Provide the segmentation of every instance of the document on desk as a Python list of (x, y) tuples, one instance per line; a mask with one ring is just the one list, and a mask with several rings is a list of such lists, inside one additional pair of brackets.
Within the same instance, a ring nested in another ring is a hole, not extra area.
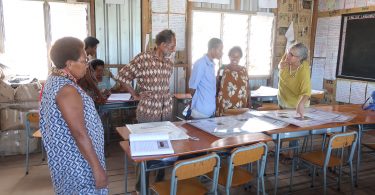
[(179, 140), (188, 139), (189, 137), (184, 129), (181, 128), (168, 121), (164, 121), (162, 122), (158, 122), (142, 123), (129, 125), (126, 125), (129, 130), (132, 134), (155, 133), (166, 133), (169, 135), (169, 139), (172, 140)]
[(167, 133), (142, 133), (138, 134), (130, 134), (129, 137), (130, 144), (131, 156), (137, 156), (154, 155), (169, 154), (173, 154), (174, 152), (172, 145), (170, 141), (169, 136)]
[(289, 124), (285, 122), (278, 120), (270, 118), (265, 117), (256, 111), (251, 111), (240, 115), (219, 117), (206, 119), (190, 121), (188, 123), (194, 126), (215, 136), (222, 138), (240, 135), (245, 134), (261, 132), (282, 128), (288, 126)]
[(131, 94), (129, 93), (113, 93), (115, 94), (111, 94), (108, 98), (107, 101), (126, 101), (130, 100), (131, 96)]
[(352, 115), (346, 115), (344, 114), (325, 111), (313, 108), (308, 108), (306, 109), (305, 110), (304, 116), (302, 119), (301, 117), (297, 115), (295, 110), (287, 110), (265, 111), (261, 111), (261, 113), (265, 116), (279, 120), (298, 126), (303, 127), (314, 126), (335, 122), (344, 122), (349, 121), (355, 117)]

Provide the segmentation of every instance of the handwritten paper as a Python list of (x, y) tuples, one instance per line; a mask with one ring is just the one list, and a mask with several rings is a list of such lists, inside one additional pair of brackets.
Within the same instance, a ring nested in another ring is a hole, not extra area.
[(174, 13), (185, 14), (186, 12), (186, 0), (171, 0), (169, 1), (170, 5), (170, 13)]
[(315, 57), (326, 57), (326, 50), (327, 42), (328, 28), (329, 18), (318, 18), (317, 23), (316, 35), (315, 39), (314, 56)]
[(338, 79), (336, 85), (336, 101), (345, 103), (349, 103), (350, 101), (350, 81), (346, 80), (342, 80)]
[(312, 72), (311, 81), (312, 85), (312, 89), (319, 90), (323, 90), (324, 71), (325, 63), (325, 58), (315, 58), (313, 59)]
[(259, 8), (277, 8), (277, 0), (258, 0), (258, 4)]
[(152, 16), (152, 37), (153, 39), (156, 38), (156, 35), (163, 30), (168, 28), (168, 14), (161, 14), (153, 13)]
[(366, 95), (366, 100), (370, 97), (371, 97), (373, 91), (375, 91), (375, 83), (369, 83), (367, 84)]
[(180, 51), (185, 49), (185, 15), (183, 14), (170, 14), (169, 17), (169, 28), (175, 32), (176, 36), (176, 50), (178, 50)]
[(341, 24), (341, 16), (337, 16), (335, 17), (331, 17), (329, 18), (328, 29), (327, 41), (326, 52), (326, 61), (324, 78), (328, 80), (335, 80), (336, 78), (336, 73), (337, 61), (339, 45), (340, 34)]
[(152, 0), (151, 7), (152, 12), (163, 13), (167, 13), (168, 11), (168, 0)]
[(350, 99), (350, 103), (355, 104), (363, 104), (365, 101), (366, 88), (367, 84), (366, 82), (362, 82), (352, 81), (351, 84), (351, 90)]

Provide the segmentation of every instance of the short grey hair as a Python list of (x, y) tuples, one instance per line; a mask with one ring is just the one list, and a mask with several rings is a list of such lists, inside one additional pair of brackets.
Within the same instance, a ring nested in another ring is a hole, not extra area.
[(301, 62), (307, 59), (308, 57), (308, 50), (306, 46), (302, 43), (297, 43), (293, 45), (292, 45), (290, 49), (290, 50), (293, 49), (296, 51), (296, 55), (299, 57)]

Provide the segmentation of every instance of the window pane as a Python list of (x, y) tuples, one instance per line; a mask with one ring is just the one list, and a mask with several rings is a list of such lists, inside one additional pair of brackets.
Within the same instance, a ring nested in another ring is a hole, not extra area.
[(44, 26), (43, 5), (43, 1), (30, 1), (8, 0), (3, 0), (4, 23), (5, 33), (5, 53), (0, 54), (0, 62), (10, 67), (13, 72), (19, 74), (28, 74), (36, 77), (39, 79), (46, 79), (48, 73), (47, 58), (47, 51), (46, 47)]
[(273, 14), (259, 14), (251, 17), (250, 28), (249, 53), (249, 62), (248, 71), (249, 75), (266, 76), (270, 76), (272, 53), (272, 39), (273, 21), (274, 17)]
[(217, 37), (215, 38), (220, 38), (220, 30), (221, 14), (219, 13), (207, 12), (198, 11), (194, 11), (193, 10), (192, 15), (193, 20), (192, 21), (193, 25), (192, 34), (192, 63), (193, 63), (207, 52), (207, 47), (208, 41), (212, 38)]
[(71, 4), (54, 2), (50, 2), (51, 29), (52, 39), (52, 44), (58, 39), (63, 37), (70, 36), (78, 38), (82, 40), (86, 37), (88, 33), (87, 26), (88, 26), (87, 21), (87, 4)]
[(240, 61), (239, 64), (244, 65), (246, 64), (247, 55), (248, 35), (248, 28), (249, 30), (248, 22), (249, 16), (244, 14), (224, 14), (223, 29), (223, 33), (224, 53), (222, 58), (223, 60), (223, 64), (229, 64), (229, 60), (228, 53), (230, 49), (234, 46), (240, 46), (243, 52), (243, 56)]

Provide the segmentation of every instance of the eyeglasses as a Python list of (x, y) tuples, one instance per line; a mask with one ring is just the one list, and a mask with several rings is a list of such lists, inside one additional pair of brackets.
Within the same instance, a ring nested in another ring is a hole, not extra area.
[(79, 60), (78, 62), (80, 63), (87, 64), (89, 60), (87, 57), (83, 60)]

